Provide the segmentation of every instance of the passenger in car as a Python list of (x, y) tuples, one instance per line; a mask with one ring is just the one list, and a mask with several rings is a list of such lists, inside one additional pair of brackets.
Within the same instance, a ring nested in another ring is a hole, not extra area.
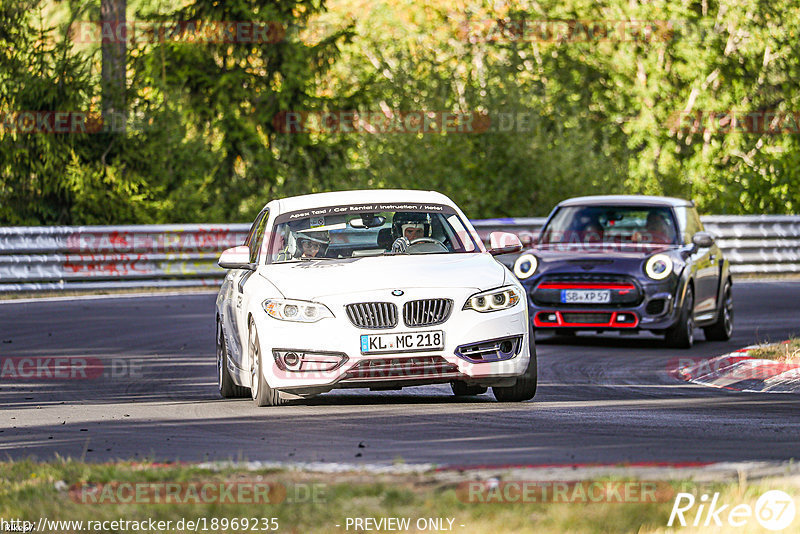
[(296, 239), (298, 246), (297, 253), (297, 257), (305, 257), (307, 258), (320, 256), (324, 256), (330, 241), (329, 236), (327, 232), (299, 232)]
[(602, 227), (599, 222), (592, 221), (585, 225), (582, 232), (583, 236), (584, 242), (589, 243), (603, 243), (603, 238), (604, 232)]
[(651, 211), (647, 216), (647, 221), (645, 224), (645, 234), (638, 232), (634, 234), (634, 241), (656, 243), (672, 243), (675, 239), (675, 232), (671, 224), (663, 214), (656, 211)]

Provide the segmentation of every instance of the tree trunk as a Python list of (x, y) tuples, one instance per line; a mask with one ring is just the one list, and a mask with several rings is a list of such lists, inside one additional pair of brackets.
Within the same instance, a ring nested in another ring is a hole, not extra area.
[(127, 41), (126, 14), (127, 0), (101, 0), (102, 70), (102, 109), (103, 129), (107, 132), (124, 133), (126, 124), (126, 51)]

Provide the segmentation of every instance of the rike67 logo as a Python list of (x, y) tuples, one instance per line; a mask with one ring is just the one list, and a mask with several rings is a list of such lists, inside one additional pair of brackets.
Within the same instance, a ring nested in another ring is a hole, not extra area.
[(733, 506), (720, 502), (720, 493), (715, 493), (711, 496), (704, 494), (698, 498), (690, 493), (678, 493), (675, 500), (667, 525), (669, 527), (677, 526), (728, 527), (743, 527), (749, 524), (754, 520), (764, 528), (773, 531), (781, 531), (793, 523), (796, 513), (796, 507), (793, 498), (785, 492), (778, 490), (770, 490), (761, 495), (753, 506), (744, 503)]

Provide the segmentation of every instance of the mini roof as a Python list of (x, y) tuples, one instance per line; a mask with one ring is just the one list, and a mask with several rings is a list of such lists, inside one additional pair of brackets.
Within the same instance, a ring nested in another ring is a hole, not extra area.
[(694, 206), (694, 202), (672, 197), (651, 196), (643, 195), (599, 195), (597, 196), (587, 196), (568, 199), (558, 203), (558, 207), (575, 206), (604, 205), (635, 206), (658, 206), (681, 207), (690, 207)]

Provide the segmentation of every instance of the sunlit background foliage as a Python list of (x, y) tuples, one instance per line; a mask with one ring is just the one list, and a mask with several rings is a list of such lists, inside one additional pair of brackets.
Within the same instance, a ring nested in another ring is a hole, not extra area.
[[(450, 195), (472, 218), (545, 215), (560, 199), (583, 194), (618, 193), (665, 194), (695, 199), (703, 213), (797, 213), (800, 206), (800, 134), (692, 132), (674, 125), (677, 114), (701, 111), (750, 111), (800, 112), (799, 4), (794, 0), (640, 0), (553, 0), (514, 3), (458, 0), (224, 0), (127, 0), (128, 21), (278, 21), (286, 30), (286, 38), (266, 43), (197, 43), (179, 39), (128, 44), (125, 106), (129, 123), (127, 131), (86, 134), (26, 134), (0, 127), (0, 224), (13, 225), (248, 221), (271, 198), (321, 191), (378, 187), (435, 189)], [(74, 39), (74, 22), (100, 20), (100, 0), (0, 0), (0, 112), (52, 110), (101, 111), (101, 45)], [(275, 116), (297, 110), (427, 110), (487, 114), (496, 127), (482, 133), (284, 133), (275, 127)], [(514, 20), (669, 21), (669, 32), (652, 38), (537, 40), (511, 33), (482, 35), (466, 28), (497, 27)], [(504, 132), (496, 126), (499, 115), (529, 117), (524, 128)]]

